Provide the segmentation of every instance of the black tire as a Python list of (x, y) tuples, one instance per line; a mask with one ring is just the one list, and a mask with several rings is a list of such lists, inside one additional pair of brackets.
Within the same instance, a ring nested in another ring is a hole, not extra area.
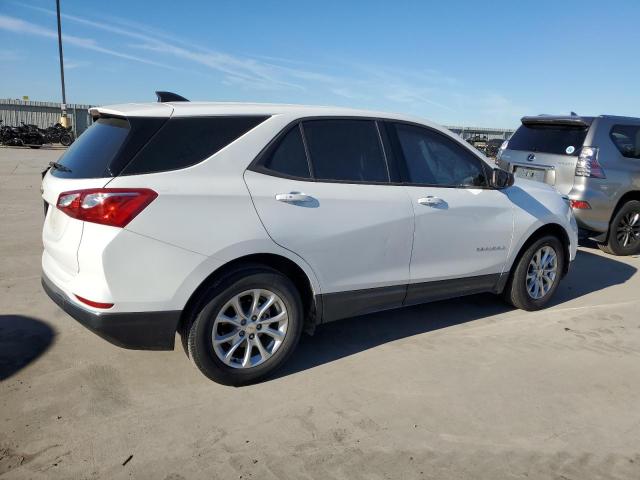
[[(265, 267), (249, 267), (230, 274), (214, 285), (202, 296), (201, 300), (194, 310), (193, 319), (185, 328), (188, 355), (200, 371), (211, 380), (226, 385), (240, 386), (257, 382), (264, 379), (280, 367), (288, 358), (294, 350), (300, 338), (304, 322), (302, 304), (298, 290), (289, 279), (278, 271)], [(264, 362), (250, 368), (235, 368), (226, 364), (218, 357), (213, 348), (212, 339), (214, 321), (218, 313), (230, 299), (244, 291), (252, 289), (267, 289), (280, 297), (286, 308), (288, 316), (287, 332), (278, 349)]]
[(639, 219), (630, 233), (639, 235), (635, 240), (632, 240), (626, 247), (623, 243), (624, 238), (619, 238), (618, 229), (623, 228), (629, 217), (633, 217), (636, 214), (640, 214), (640, 201), (632, 200), (625, 203), (617, 212), (612, 219), (609, 230), (607, 242), (604, 244), (598, 244), (599, 248), (606, 253), (618, 256), (634, 255), (640, 253), (640, 221)]
[[(558, 286), (564, 270), (566, 259), (565, 247), (561, 241), (556, 236), (547, 235), (536, 240), (526, 249), (517, 261), (512, 268), (510, 277), (503, 293), (505, 300), (512, 305), (517, 308), (528, 311), (533, 311), (541, 309), (545, 307), (553, 296)], [(535, 253), (545, 246), (549, 246), (555, 251), (557, 258), (557, 274), (550, 289), (543, 297), (536, 299), (529, 295), (526, 284), (527, 271), (530, 263)]]
[(70, 146), (73, 143), (73, 139), (71, 135), (69, 134), (62, 134), (60, 137), (60, 144), (66, 147)]

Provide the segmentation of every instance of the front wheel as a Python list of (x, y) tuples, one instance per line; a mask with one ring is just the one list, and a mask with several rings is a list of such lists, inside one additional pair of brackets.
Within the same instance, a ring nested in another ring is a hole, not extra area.
[(529, 311), (539, 310), (545, 307), (551, 299), (557, 288), (564, 269), (566, 259), (562, 242), (556, 236), (544, 236), (531, 244), (525, 251), (517, 263), (513, 266), (511, 275), (504, 292), (504, 296), (507, 302), (518, 308)]
[(297, 289), (287, 277), (274, 270), (258, 267), (237, 272), (221, 282), (205, 294), (188, 332), (187, 344), (189, 356), (204, 375), (219, 383), (238, 386), (262, 380), (283, 364), (294, 350), (301, 335), (303, 323), (302, 303)]

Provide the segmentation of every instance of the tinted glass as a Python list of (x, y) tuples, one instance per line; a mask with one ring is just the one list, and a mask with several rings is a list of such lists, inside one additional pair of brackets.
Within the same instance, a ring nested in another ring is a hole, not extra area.
[(577, 156), (580, 149), (583, 145), (588, 129), (565, 126), (549, 125), (521, 125), (509, 140), (507, 149), (514, 150), (518, 150)]
[(629, 158), (640, 158), (640, 126), (620, 125), (616, 125), (611, 129), (610, 137), (622, 155)]
[(71, 171), (52, 169), (51, 174), (58, 177), (69, 178), (97, 178), (110, 176), (107, 172), (109, 166), (123, 145), (130, 132), (130, 126), (128, 120), (112, 118), (99, 119), (84, 132), (79, 137), (67, 150), (58, 162)]
[(244, 116), (232, 117), (178, 117), (169, 119), (158, 132), (124, 169), (122, 174), (126, 175), (158, 172), (186, 168), (202, 161), (211, 156), (265, 120), (268, 117)]
[(304, 131), (313, 167), (315, 178), (321, 180), (336, 180), (358, 182), (388, 182), (388, 174), (375, 122), (367, 120), (318, 120), (303, 122)]
[(427, 129), (411, 125), (401, 124), (394, 124), (401, 151), (404, 159), (405, 170), (405, 179), (408, 183), (441, 186), (486, 186), (487, 178), (482, 162), (462, 146), (443, 135)]
[(264, 162), (264, 166), (269, 169), (282, 174), (298, 177), (309, 178), (310, 176), (309, 168), (303, 142), (299, 126), (297, 124), (285, 135), (274, 149), (270, 153)]

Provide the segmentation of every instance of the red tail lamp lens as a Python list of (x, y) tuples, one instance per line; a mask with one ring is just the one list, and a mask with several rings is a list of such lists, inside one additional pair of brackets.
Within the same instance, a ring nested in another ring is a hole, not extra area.
[(58, 199), (57, 208), (71, 217), (79, 220), (116, 227), (123, 228), (159, 195), (154, 191), (149, 189), (134, 189), (104, 188), (70, 191), (61, 193)]

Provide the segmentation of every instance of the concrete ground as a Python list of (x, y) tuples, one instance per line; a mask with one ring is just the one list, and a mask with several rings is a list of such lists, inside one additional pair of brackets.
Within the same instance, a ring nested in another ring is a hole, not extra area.
[(581, 248), (571, 274), (565, 279), (551, 308), (534, 314), (512, 310), (490, 294), (366, 316), (327, 325), (304, 339), (285, 370), (268, 382), (244, 388), (226, 387), (210, 382), (195, 369), (178, 346), (174, 352), (126, 351), (106, 343), (59, 310), (40, 290), (42, 202), (39, 196), (40, 172), (48, 161), (58, 158), (60, 150), (0, 149), (0, 379), (0, 474), (1, 478), (308, 479), (504, 479), (508, 478), (563, 479), (640, 478), (640, 259), (609, 257), (592, 248)]

